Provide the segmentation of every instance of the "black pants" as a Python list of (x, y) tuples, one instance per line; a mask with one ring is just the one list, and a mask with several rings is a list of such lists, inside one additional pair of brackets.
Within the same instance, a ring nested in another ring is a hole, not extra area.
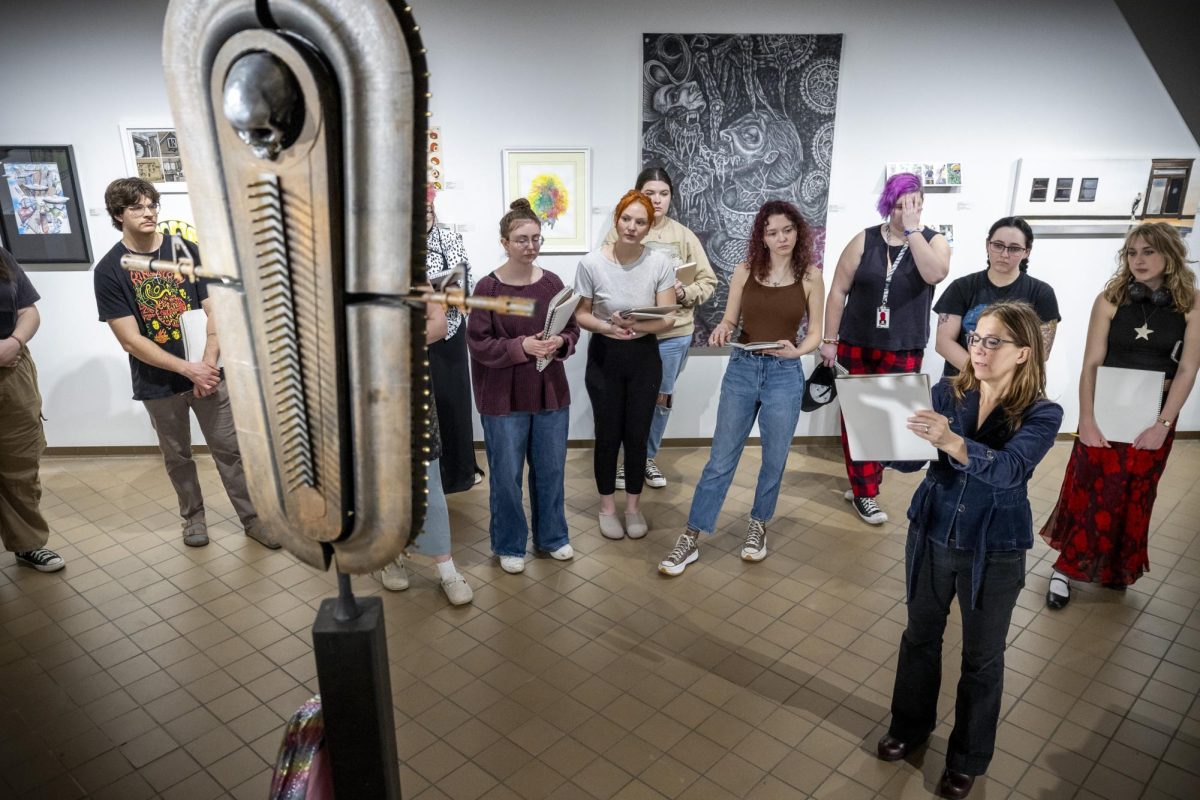
[(440, 460), (443, 489), (446, 494), (465, 491), (473, 486), (475, 473), (481, 472), (477, 465), (473, 438), (472, 415), (472, 400), (465, 321), (454, 336), (434, 343), (428, 349), (431, 382), (438, 415), (442, 448)]
[(643, 487), (648, 438), (658, 394), (662, 369), (656, 337), (649, 334), (636, 339), (620, 341), (594, 333), (590, 338), (585, 383), (592, 407), (595, 431), (594, 472), (599, 495), (614, 494), (618, 454), (623, 444), (626, 488), (627, 494), (640, 494)]
[(961, 677), (957, 689), (954, 726), (948, 742), (946, 768), (970, 775), (984, 774), (992, 758), (1002, 698), (1005, 643), (1013, 610), (1025, 578), (1025, 551), (988, 552), (975, 609), (970, 608), (972, 551), (951, 548), (927, 539), (912, 599), (908, 602), (908, 624), (901, 641), (892, 704), (892, 719), (888, 734), (913, 746), (928, 737), (936, 725), (941, 675), (943, 634), (954, 595), (958, 595), (963, 625)]

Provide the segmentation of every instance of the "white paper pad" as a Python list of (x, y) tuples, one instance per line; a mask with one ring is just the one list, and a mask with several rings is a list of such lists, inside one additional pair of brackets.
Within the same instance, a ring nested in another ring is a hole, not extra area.
[(928, 375), (907, 373), (884, 375), (839, 375), (836, 379), (837, 396), (841, 404), (851, 456), (855, 461), (926, 461), (937, 458), (937, 449), (906, 428), (908, 419), (918, 410), (930, 410), (932, 406)]
[(1162, 392), (1165, 376), (1165, 372), (1100, 366), (1097, 371), (1094, 399), (1094, 414), (1097, 425), (1105, 439), (1111, 442), (1132, 443), (1140, 433), (1155, 424), (1160, 413)]

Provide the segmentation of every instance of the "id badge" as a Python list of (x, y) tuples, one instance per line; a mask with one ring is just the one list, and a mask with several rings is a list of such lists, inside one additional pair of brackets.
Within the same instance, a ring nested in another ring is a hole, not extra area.
[(877, 308), (876, 323), (876, 327), (879, 329), (886, 329), (890, 328), (890, 308), (887, 306), (881, 306)]

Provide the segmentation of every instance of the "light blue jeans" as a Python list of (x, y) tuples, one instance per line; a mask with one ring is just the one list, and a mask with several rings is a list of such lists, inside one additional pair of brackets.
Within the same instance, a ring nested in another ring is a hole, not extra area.
[(718, 411), (710, 456), (695, 490), (687, 525), (689, 529), (710, 534), (715, 531), (718, 516), (735, 473), (747, 438), (757, 416), (763, 454), (750, 518), (766, 523), (773, 517), (781, 487), (781, 481), (800, 412), (805, 380), (800, 359), (782, 359), (769, 355), (752, 355), (736, 349), (732, 354), (722, 382)]
[[(659, 388), (659, 394), (673, 395), (675, 384), (687, 361), (692, 338), (691, 334), (659, 340), (658, 345), (662, 367), (662, 375)], [(647, 449), (647, 458), (654, 458), (661, 444), (672, 408), (656, 405), (649, 435)]]
[[(531, 527), (535, 548), (549, 553), (569, 543), (568, 528), (565, 516), (565, 463), (569, 422), (569, 408), (538, 412), (518, 412), (501, 416), (481, 414), (489, 471), (490, 539), (493, 552), (498, 556), (524, 556)], [(529, 492), (531, 520), (527, 523), (522, 504), (523, 473), (526, 462), (529, 466)]]
[(442, 484), (440, 468), (440, 459), (433, 459), (426, 468), (426, 473), (428, 490), (426, 515), (422, 530), (408, 548), (408, 552), (431, 557), (443, 556), (451, 554), (451, 537), (448, 507)]

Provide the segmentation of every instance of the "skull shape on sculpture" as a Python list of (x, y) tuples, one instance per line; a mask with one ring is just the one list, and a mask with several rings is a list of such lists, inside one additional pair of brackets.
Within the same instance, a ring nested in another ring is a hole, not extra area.
[(223, 111), (226, 118), (242, 140), (249, 146), (256, 157), (274, 160), (298, 138), (304, 119), (304, 103), (302, 91), (292, 71), (279, 58), (269, 53), (256, 51), (248, 53), (237, 59), (230, 68), (224, 83)]

